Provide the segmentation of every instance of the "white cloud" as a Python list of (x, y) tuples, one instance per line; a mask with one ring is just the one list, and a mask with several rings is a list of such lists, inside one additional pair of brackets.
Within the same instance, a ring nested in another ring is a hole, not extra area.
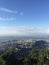
[(48, 34), (49, 32), (49, 27), (48, 29)]
[(6, 8), (0, 8), (0, 12), (1, 11), (12, 13), (16, 13), (17, 15), (18, 11), (11, 10)]
[(15, 11), (10, 9), (4, 8), (0, 8), (0, 11), (5, 12), (11, 13), (15, 13), (15, 14), (19, 13), (19, 15), (24, 15), (24, 13), (22, 12), (16, 11), (18, 10)]
[(0, 21), (11, 21), (16, 20), (16, 18), (10, 17), (11, 18), (5, 17), (7, 18), (0, 17)]
[(39, 34), (37, 35), (41, 34), (45, 35), (43, 34), (49, 34), (48, 31), (48, 27), (47, 29), (43, 28), (44, 29), (40, 28), (38, 30), (38, 28), (26, 27), (0, 27), (0, 35), (12, 35), (25, 36), (31, 36)]

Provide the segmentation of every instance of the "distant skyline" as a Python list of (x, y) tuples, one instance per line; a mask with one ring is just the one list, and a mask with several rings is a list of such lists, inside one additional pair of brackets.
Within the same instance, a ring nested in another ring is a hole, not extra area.
[(43, 34), (41, 35), (45, 34), (45, 35), (49, 34), (49, 0), (0, 0), (0, 36), (8, 35), (12, 35), (25, 36), (29, 36), (27, 35), (31, 36), (34, 35), (38, 35), (39, 33), (39, 35)]

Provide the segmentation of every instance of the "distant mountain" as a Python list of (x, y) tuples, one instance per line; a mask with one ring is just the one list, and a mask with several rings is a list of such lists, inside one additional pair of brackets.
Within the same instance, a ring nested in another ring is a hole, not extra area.
[(33, 48), (40, 49), (48, 48), (49, 45), (48, 42), (41, 40), (40, 41), (36, 41), (34, 45), (33, 44)]

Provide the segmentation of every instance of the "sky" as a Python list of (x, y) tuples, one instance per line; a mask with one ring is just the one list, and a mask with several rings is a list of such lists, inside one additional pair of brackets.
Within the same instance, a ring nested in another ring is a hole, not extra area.
[(23, 36), (28, 35), (26, 36), (30, 35), (28, 36), (37, 35), (40, 34), (38, 35), (45, 34), (49, 34), (49, 0), (0, 0), (0, 36), (7, 35), (14, 35)]

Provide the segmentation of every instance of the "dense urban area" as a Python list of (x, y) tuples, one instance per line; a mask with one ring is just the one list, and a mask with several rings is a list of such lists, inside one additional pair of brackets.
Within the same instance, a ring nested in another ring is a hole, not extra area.
[(9, 49), (14, 49), (18, 50), (22, 48), (27, 48), (25, 49), (30, 48), (34, 48), (38, 49), (45, 48), (49, 48), (49, 41), (39, 40), (26, 39), (22, 40), (14, 40), (4, 41), (0, 41), (0, 53), (1, 53)]

